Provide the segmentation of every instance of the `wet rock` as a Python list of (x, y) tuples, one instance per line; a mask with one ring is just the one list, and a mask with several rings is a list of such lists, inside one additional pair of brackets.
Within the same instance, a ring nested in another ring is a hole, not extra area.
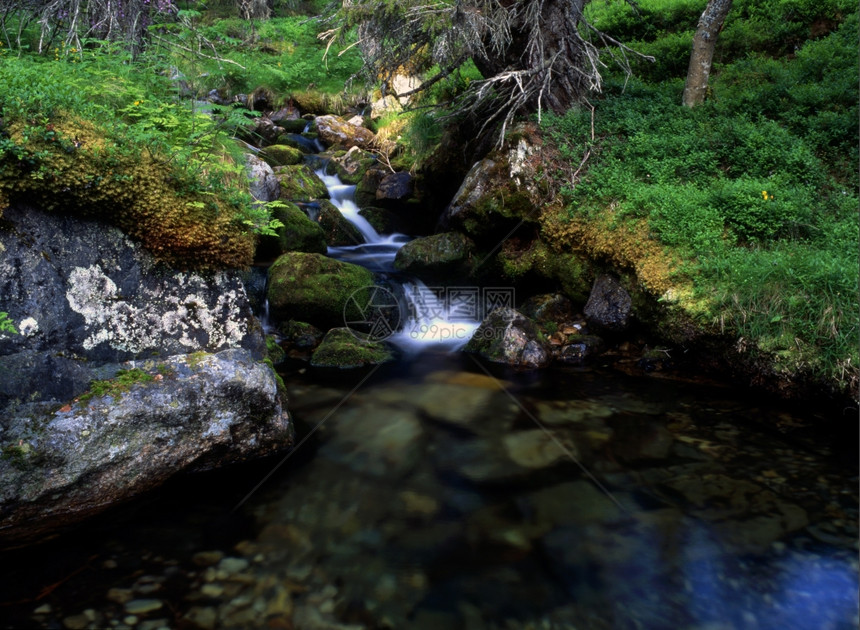
[(538, 401), (535, 408), (542, 423), (549, 426), (574, 426), (592, 420), (599, 420), (613, 416), (613, 410), (606, 404), (597, 401), (583, 400), (572, 400), (568, 401)]
[(132, 589), (114, 587), (108, 590), (107, 595), (107, 599), (120, 604), (124, 604), (134, 598), (134, 593)]
[(292, 320), (280, 324), (278, 329), (281, 334), (281, 346), (286, 352), (289, 357), (309, 360), (311, 353), (317, 346), (322, 339), (324, 335), (322, 331), (310, 324), (303, 322)]
[(411, 175), (406, 172), (398, 172), (396, 173), (391, 173), (382, 178), (377, 187), (375, 197), (377, 204), (386, 207), (393, 204), (396, 205), (405, 201), (411, 197), (413, 192), (413, 183)]
[(632, 314), (632, 301), (630, 296), (616, 279), (608, 275), (601, 275), (596, 279), (584, 311), (589, 323), (607, 331), (616, 332), (624, 331), (629, 325)]
[(249, 191), (256, 200), (262, 202), (269, 202), (278, 199), (280, 190), (278, 181), (270, 165), (258, 156), (249, 154), (245, 156), (246, 162), (246, 169), (249, 182)]
[(298, 133), (285, 133), (277, 138), (277, 143), (297, 149), (307, 156), (311, 154), (316, 154), (324, 150), (324, 146), (312, 134)]
[(347, 149), (354, 146), (367, 150), (373, 149), (376, 137), (373, 132), (365, 128), (351, 124), (336, 116), (331, 115), (327, 116), (317, 116), (316, 121), (316, 127), (322, 140), (331, 145), (339, 145)]
[(165, 358), (145, 370), (139, 368), (123, 381), (109, 382), (85, 399), (35, 417), (4, 417), (3, 450), (16, 456), (0, 458), (0, 474), (5, 481), (0, 490), (0, 537), (11, 539), (37, 536), (55, 527), (72, 523), (160, 484), (180, 471), (205, 469), (268, 454), (291, 444), (293, 428), (280, 398), (274, 372), (244, 350), (236, 349), (213, 354), (199, 353)]
[(285, 122), (301, 121), (302, 129), (307, 123), (301, 117), (300, 111), (294, 104), (291, 103), (268, 115), (269, 119), (278, 124), (282, 124)]
[(388, 478), (402, 477), (412, 471), (419, 462), (424, 449), (424, 433), (420, 423), (410, 411), (400, 409), (370, 406), (361, 406), (344, 410), (332, 416), (325, 426), (331, 436), (319, 450), (322, 456), (342, 464), (359, 473)]
[(395, 360), (395, 355), (391, 347), (380, 341), (364, 341), (359, 339), (347, 328), (333, 328), (327, 332), (323, 339), (312, 355), (310, 362), (313, 367), (348, 369), (380, 364)]
[(357, 185), (354, 194), (355, 204), (361, 208), (376, 206), (376, 192), (381, 182), (390, 172), (380, 167), (371, 167), (366, 170), (361, 180)]
[(302, 163), (304, 154), (301, 150), (293, 146), (278, 144), (274, 144), (266, 147), (260, 152), (260, 157), (273, 167), (295, 165)]
[(404, 386), (379, 390), (374, 397), (389, 404), (408, 405), (417, 409), (433, 420), (457, 428), (480, 434), (497, 434), (510, 428), (518, 411), (507, 396), (500, 394), (498, 383), (493, 386), (476, 387), (454, 383), (431, 383), (418, 386)]
[(443, 474), (453, 474), (475, 484), (482, 485), (490, 485), (519, 483), (525, 481), (535, 474), (533, 469), (520, 466), (509, 457), (503, 444), (496, 438), (483, 438), (468, 440), (452, 440), (437, 448), (434, 454), (435, 463)]
[(260, 146), (264, 146), (276, 143), (281, 135), (285, 133), (284, 129), (266, 117), (259, 117), (248, 125), (240, 128), (237, 133), (237, 137), (252, 144)]
[(217, 610), (211, 607), (202, 607), (194, 606), (186, 614), (184, 618), (195, 626), (203, 630), (213, 630), (216, 626), (218, 619)]
[(276, 236), (261, 236), (257, 251), (257, 259), (269, 259), (274, 258), (284, 253), (293, 251), (324, 254), (327, 250), (326, 234), (320, 224), (308, 218), (307, 214), (296, 205), (291, 203), (287, 203), (282, 207), (273, 208), (272, 218), (279, 220), (284, 225), (275, 229)]
[(418, 275), (427, 274), (450, 274), (457, 271), (465, 272), (471, 257), (474, 245), (468, 237), (456, 232), (449, 232), (415, 239), (407, 243), (397, 252), (394, 262), (395, 269)]
[(557, 360), (563, 363), (574, 365), (578, 365), (597, 358), (602, 353), (605, 348), (605, 344), (602, 338), (591, 335), (577, 335), (572, 337), (573, 342), (559, 346), (556, 352), (556, 356)]
[(547, 532), (558, 527), (577, 525), (607, 524), (623, 518), (625, 514), (615, 501), (591, 482), (585, 480), (568, 482), (545, 488), (523, 496), (518, 502), (521, 510), (530, 517), (530, 521), (540, 530)]
[(502, 442), (509, 458), (522, 468), (537, 469), (546, 468), (562, 460), (575, 460), (578, 455), (577, 449), (574, 443), (560, 435), (556, 435), (543, 429), (534, 429), (507, 434), (503, 437)]
[(368, 169), (377, 163), (377, 159), (373, 154), (365, 152), (357, 147), (352, 147), (344, 155), (334, 158), (329, 162), (328, 171), (337, 174), (340, 179), (344, 184), (353, 185), (357, 185), (363, 178)]
[(141, 615), (161, 609), (163, 606), (163, 601), (156, 599), (139, 599), (127, 602), (124, 606), (125, 611), (130, 614)]
[(218, 550), (213, 550), (209, 551), (203, 551), (195, 553), (192, 557), (192, 561), (196, 566), (205, 567), (215, 565), (222, 559), (224, 555), (222, 551)]
[(807, 514), (801, 507), (783, 500), (771, 491), (748, 481), (736, 479), (720, 474), (701, 474), (668, 479), (661, 484), (667, 489), (681, 496), (687, 505), (691, 514), (708, 522), (714, 527), (720, 538), (738, 552), (764, 552), (776, 540), (789, 533), (805, 527), (808, 523)]
[(326, 200), (318, 201), (318, 216), (317, 220), (325, 235), (326, 241), (330, 247), (349, 246), (363, 243), (364, 239), (358, 229), (330, 202)]
[(514, 309), (504, 307), (493, 310), (481, 324), (463, 350), (478, 354), (491, 361), (524, 368), (538, 368), (547, 366), (551, 361), (551, 354), (547, 342), (540, 338), (540, 333), (532, 321)]
[(407, 234), (413, 232), (409, 222), (393, 211), (381, 208), (371, 206), (362, 208), (359, 212), (360, 216), (366, 219), (378, 233), (382, 234), (403, 233)]
[(479, 203), (488, 193), (492, 185), (491, 176), (496, 167), (496, 162), (487, 158), (475, 164), (466, 176), (452, 201), (443, 214), (443, 223), (453, 227), (462, 227), (470, 235), (483, 232), (486, 228), (481, 225), (484, 219), (478, 209)]
[(310, 322), (327, 328), (344, 324), (345, 318), (350, 321), (362, 321), (364, 314), (362, 310), (370, 298), (369, 291), (361, 291), (373, 285), (373, 274), (362, 267), (334, 260), (318, 254), (292, 252), (281, 255), (270, 268), (268, 297), (272, 314), (279, 319), (293, 319)]
[(279, 182), (280, 190), (280, 199), (287, 201), (310, 201), (316, 199), (326, 199), (329, 195), (328, 190), (323, 182), (310, 167), (304, 164), (295, 164), (297, 165), (275, 167), (273, 170)]
[(92, 621), (85, 613), (80, 613), (80, 614), (68, 616), (63, 619), (63, 627), (69, 630), (82, 630), (88, 627)]

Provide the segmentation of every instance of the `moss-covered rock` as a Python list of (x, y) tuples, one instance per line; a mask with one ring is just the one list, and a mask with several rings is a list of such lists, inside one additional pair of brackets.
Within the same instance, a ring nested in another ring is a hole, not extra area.
[(360, 182), (357, 184), (354, 196), (355, 203), (361, 208), (376, 206), (376, 193), (379, 185), (387, 174), (387, 171), (380, 167), (366, 169), (364, 174)]
[(319, 209), (318, 222), (325, 235), (328, 245), (334, 247), (356, 245), (364, 242), (364, 239), (359, 230), (343, 216), (341, 212), (329, 201), (323, 200), (318, 203)]
[(272, 167), (294, 165), (302, 163), (304, 154), (300, 149), (295, 147), (284, 144), (275, 144), (265, 148), (260, 152), (260, 156)]
[(402, 233), (410, 233), (405, 228), (405, 222), (394, 212), (384, 209), (376, 207), (366, 207), (359, 211), (360, 216), (364, 217), (379, 234), (389, 234), (397, 232)]
[(416, 239), (404, 245), (397, 253), (394, 263), (395, 268), (399, 270), (417, 274), (428, 273), (440, 273), (458, 270), (464, 270), (468, 265), (474, 245), (469, 238), (457, 232), (449, 232)]
[(357, 147), (353, 147), (348, 151), (332, 159), (327, 166), (327, 172), (330, 174), (337, 174), (343, 183), (351, 185), (357, 185), (363, 178), (368, 169), (377, 164), (377, 159), (373, 154), (363, 151)]
[(285, 225), (276, 229), (277, 236), (263, 236), (258, 246), (257, 257), (261, 259), (269, 259), (291, 251), (314, 253), (325, 253), (327, 249), (326, 235), (322, 227), (316, 222), (311, 220), (304, 211), (294, 204), (288, 203), (283, 207), (274, 208), (272, 217), (279, 220)]
[(347, 320), (362, 320), (361, 308), (369, 299), (369, 291), (361, 290), (373, 286), (373, 274), (360, 266), (342, 262), (317, 254), (291, 252), (281, 255), (270, 268), (268, 295), (272, 315), (280, 319), (296, 319), (313, 323), (322, 327), (331, 327), (341, 325)]
[(344, 369), (361, 367), (389, 362), (395, 360), (395, 355), (390, 346), (382, 342), (360, 340), (347, 328), (332, 328), (326, 335), (311, 357), (311, 365), (315, 367), (337, 368)]
[(329, 194), (324, 182), (316, 175), (310, 167), (304, 164), (280, 166), (273, 169), (279, 181), (280, 187), (280, 199), (291, 201), (309, 201), (315, 199), (323, 199), (328, 198)]

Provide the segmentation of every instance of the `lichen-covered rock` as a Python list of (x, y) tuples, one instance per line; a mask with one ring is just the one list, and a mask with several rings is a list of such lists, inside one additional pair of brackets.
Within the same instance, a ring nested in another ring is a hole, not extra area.
[(248, 174), (249, 186), (249, 191), (256, 200), (262, 202), (269, 202), (278, 199), (279, 193), (279, 183), (270, 165), (262, 159), (249, 153), (246, 157), (246, 169)]
[(547, 342), (543, 340), (534, 322), (512, 308), (502, 307), (491, 312), (481, 324), (463, 350), (478, 354), (490, 361), (523, 368), (535, 368), (546, 367), (551, 361), (551, 355)]
[(366, 128), (351, 124), (336, 116), (330, 115), (328, 116), (317, 116), (316, 121), (316, 127), (321, 139), (331, 145), (338, 145), (348, 148), (355, 146), (367, 150), (373, 149), (376, 134)]
[(276, 229), (277, 236), (262, 236), (258, 250), (258, 257), (265, 258), (273, 258), (290, 251), (295, 251), (315, 253), (325, 253), (327, 249), (326, 235), (319, 223), (311, 220), (304, 211), (294, 204), (288, 203), (283, 207), (275, 208), (272, 213), (272, 217), (281, 221), (284, 225)]
[(296, 319), (327, 328), (344, 325), (345, 319), (359, 321), (370, 296), (369, 290), (361, 291), (373, 285), (373, 274), (363, 267), (338, 261), (318, 254), (291, 252), (280, 256), (270, 268), (268, 296), (272, 314), (279, 319)]
[(465, 235), (455, 232), (449, 232), (415, 239), (404, 245), (396, 254), (394, 265), (398, 270), (416, 274), (429, 273), (447, 273), (458, 270), (465, 271), (471, 256), (474, 244)]
[(395, 360), (395, 355), (390, 346), (384, 342), (376, 341), (364, 341), (359, 339), (347, 328), (342, 327), (329, 330), (313, 354), (310, 362), (312, 366), (317, 367), (346, 369), (362, 367), (389, 362)]
[(294, 202), (328, 198), (329, 194), (324, 183), (309, 166), (302, 164), (280, 166), (273, 169), (280, 185), (280, 199)]
[(294, 432), (288, 415), (283, 407), (274, 372), (245, 350), (233, 349), (214, 354), (198, 353), (137, 363), (139, 367), (104, 383), (87, 395), (58, 409), (53, 405), (29, 405), (24, 413), (9, 412), (0, 417), (0, 479), (0, 540), (13, 541), (42, 536), (53, 529), (74, 522), (159, 485), (179, 471), (201, 470), (270, 453), (291, 444)]
[(86, 383), (86, 371), (103, 364), (199, 351), (211, 352), (244, 346), (262, 358), (264, 344), (258, 321), (254, 317), (238, 272), (192, 273), (176, 271), (156, 262), (149, 253), (118, 230), (97, 222), (48, 214), (32, 208), (13, 206), (6, 208), (0, 234), (0, 310), (6, 312), (23, 334), (0, 334), (0, 405), (25, 398), (34, 401), (63, 400), (78, 394)]
[(605, 274), (598, 277), (595, 281), (587, 303), (583, 311), (590, 323), (610, 332), (620, 332), (626, 329), (629, 325), (632, 314), (632, 301), (630, 296), (617, 280), (611, 276)]
[(295, 147), (283, 144), (273, 144), (265, 148), (260, 152), (260, 156), (269, 164), (274, 167), (300, 164), (303, 160), (304, 153), (299, 149)]

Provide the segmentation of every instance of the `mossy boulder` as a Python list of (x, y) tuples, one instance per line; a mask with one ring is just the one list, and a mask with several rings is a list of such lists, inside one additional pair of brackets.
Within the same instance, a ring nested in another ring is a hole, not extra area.
[(366, 219), (377, 232), (381, 234), (389, 234), (397, 232), (402, 233), (410, 233), (405, 227), (406, 222), (401, 219), (399, 215), (389, 210), (376, 207), (367, 207), (359, 210), (359, 215)]
[(312, 323), (322, 327), (331, 327), (342, 325), (346, 319), (358, 321), (362, 319), (361, 307), (370, 299), (370, 291), (365, 289), (373, 286), (373, 274), (363, 267), (338, 261), (319, 254), (290, 252), (282, 255), (270, 266), (268, 296), (272, 315), (279, 319), (295, 319)]
[(275, 144), (264, 148), (260, 153), (260, 157), (273, 167), (280, 166), (296, 165), (302, 163), (304, 154), (301, 150), (295, 147), (284, 144)]
[(258, 249), (258, 258), (269, 258), (278, 256), (284, 253), (293, 251), (325, 254), (327, 247), (326, 236), (322, 227), (316, 222), (311, 220), (304, 211), (294, 204), (288, 203), (283, 207), (274, 208), (272, 217), (279, 220), (285, 225), (276, 229), (277, 236), (262, 236)]
[(395, 360), (395, 354), (389, 345), (383, 342), (373, 341), (364, 341), (357, 338), (347, 327), (330, 329), (311, 357), (311, 365), (317, 367), (347, 369), (380, 364)]
[(373, 154), (363, 151), (357, 147), (353, 147), (347, 152), (332, 159), (327, 166), (327, 173), (338, 175), (342, 182), (349, 185), (356, 185), (360, 183), (368, 169), (377, 164), (377, 159)]
[(273, 169), (280, 185), (280, 199), (291, 201), (309, 201), (315, 199), (324, 199), (330, 196), (324, 183), (314, 172), (310, 167), (304, 164), (286, 166), (280, 166)]
[(375, 168), (370, 168), (366, 170), (360, 182), (357, 184), (354, 196), (355, 203), (361, 208), (377, 205), (376, 200), (376, 193), (380, 184), (387, 175), (387, 171), (380, 167)]
[(446, 273), (458, 270), (464, 270), (468, 265), (474, 245), (469, 238), (462, 234), (455, 232), (448, 232), (415, 239), (402, 247), (397, 253), (394, 263), (395, 268), (399, 270), (417, 274), (426, 273)]

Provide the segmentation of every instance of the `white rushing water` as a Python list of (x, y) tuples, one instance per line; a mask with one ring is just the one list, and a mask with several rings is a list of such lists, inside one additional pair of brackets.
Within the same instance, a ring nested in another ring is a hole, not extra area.
[(359, 230), (365, 242), (357, 245), (328, 248), (328, 255), (339, 260), (363, 266), (375, 273), (384, 274), (389, 283), (396, 284), (402, 288), (403, 307), (401, 317), (402, 326), (388, 339), (406, 354), (416, 354), (426, 349), (435, 347), (451, 351), (458, 350), (468, 342), (479, 325), (477, 303), (462, 293), (443, 288), (431, 288), (415, 277), (406, 278), (394, 269), (394, 260), (399, 249), (411, 239), (407, 235), (396, 234), (380, 235), (362, 215), (354, 200), (355, 185), (344, 185), (337, 175), (326, 175), (324, 168), (315, 172), (326, 185), (333, 205)]

